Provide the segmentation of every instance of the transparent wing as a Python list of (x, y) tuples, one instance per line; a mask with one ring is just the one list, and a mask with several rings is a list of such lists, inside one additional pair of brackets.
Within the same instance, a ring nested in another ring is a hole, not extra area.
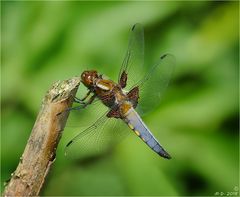
[[(71, 111), (70, 116), (74, 116), (75, 123), (79, 119), (79, 129), (75, 127), (74, 129), (69, 129), (71, 130), (67, 132), (75, 132), (75, 137), (69, 141), (65, 151), (69, 157), (75, 158), (79, 158), (87, 156), (101, 153), (109, 150), (116, 144), (124, 138), (130, 132), (126, 126), (121, 119), (109, 118), (106, 116), (109, 111), (109, 109), (100, 102), (96, 102), (88, 106), (84, 109), (81, 109), (77, 111)], [(86, 129), (82, 127), (84, 125)], [(74, 117), (69, 117), (71, 119)]]
[(142, 79), (142, 75), (144, 60), (144, 32), (143, 27), (139, 24), (135, 24), (132, 28), (130, 34), (129, 42), (128, 44), (128, 48), (123, 62), (119, 73), (118, 79), (118, 83), (120, 83), (121, 74), (125, 71), (127, 74), (127, 85), (126, 89), (128, 89), (138, 82), (141, 77)]
[(163, 94), (168, 85), (176, 63), (175, 57), (173, 55), (169, 54), (164, 54), (166, 55), (161, 56), (157, 62), (156, 63), (145, 76), (143, 79), (138, 82), (135, 86), (139, 86), (139, 90), (140, 94), (139, 103), (137, 107), (137, 111), (142, 115), (144, 115), (152, 110), (157, 108), (160, 103)]
[[(102, 100), (96, 99), (91, 104), (86, 107), (83, 108), (83, 105), (75, 102), (71, 109), (70, 107), (70, 113), (67, 122), (66, 128), (68, 131), (71, 127), (73, 130), (73, 128), (77, 129), (83, 127), (89, 126), (92, 122), (92, 120), (97, 119), (106, 111), (107, 111), (107, 108), (103, 106), (103, 105), (101, 101)], [(71, 133), (71, 130), (70, 131)]]
[(78, 134), (71, 140), (68, 142), (65, 148), (65, 154), (67, 154), (70, 147), (79, 140), (82, 139), (84, 139), (84, 137), (90, 135), (90, 136), (95, 133), (96, 130), (97, 132), (97, 128), (101, 128), (99, 127), (104, 124), (107, 120), (108, 119), (106, 115), (107, 113), (106, 111), (100, 118), (89, 127)]
[(174, 56), (170, 54), (166, 54), (160, 57), (156, 63), (150, 70), (147, 74), (142, 74), (146, 71), (146, 67), (144, 64), (144, 34), (143, 27), (139, 24), (135, 24), (131, 30), (127, 52), (124, 59), (119, 75), (118, 79), (118, 83), (120, 83), (121, 74), (125, 71), (127, 74), (127, 83), (126, 90), (130, 91), (129, 90), (136, 86), (139, 86), (140, 97), (138, 106), (137, 111), (142, 115), (144, 115), (157, 107), (160, 103), (160, 101), (165, 90), (168, 85), (170, 79), (175, 65), (175, 60)]
[(121, 119), (108, 118), (105, 113), (93, 124), (89, 127), (81, 132), (70, 141), (69, 142), (66, 146), (65, 150), (65, 154), (73, 158), (77, 158), (86, 157), (86, 156), (100, 154), (110, 150), (120, 141), (125, 137), (131, 132), (123, 122)]

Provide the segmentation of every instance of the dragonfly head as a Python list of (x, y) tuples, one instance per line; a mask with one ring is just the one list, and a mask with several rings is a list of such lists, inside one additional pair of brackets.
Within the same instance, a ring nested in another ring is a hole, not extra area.
[(84, 71), (81, 75), (81, 80), (83, 84), (87, 87), (92, 87), (94, 84), (97, 78), (98, 79), (99, 77), (97, 71), (93, 70), (89, 70), (91, 71)]

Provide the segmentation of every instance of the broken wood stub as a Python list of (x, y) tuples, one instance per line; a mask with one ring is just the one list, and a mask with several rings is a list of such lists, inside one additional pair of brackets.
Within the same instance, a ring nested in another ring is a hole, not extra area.
[(68, 109), (72, 106), (73, 100), (77, 91), (80, 81), (79, 77), (75, 77), (68, 80), (63, 81), (54, 83), (43, 99), (41, 108), (35, 123), (28, 141), (17, 168), (13, 174), (10, 181), (6, 187), (3, 196), (36, 196), (38, 195), (47, 175), (51, 165), (55, 158), (56, 150), (68, 117), (69, 113)]

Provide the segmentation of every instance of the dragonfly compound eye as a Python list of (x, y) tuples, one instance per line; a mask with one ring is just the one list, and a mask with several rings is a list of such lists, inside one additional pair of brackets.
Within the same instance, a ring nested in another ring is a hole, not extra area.
[(97, 72), (93, 70), (94, 71), (84, 71), (81, 76), (81, 78), (82, 82), (85, 86), (90, 87), (94, 85), (94, 82), (98, 76)]

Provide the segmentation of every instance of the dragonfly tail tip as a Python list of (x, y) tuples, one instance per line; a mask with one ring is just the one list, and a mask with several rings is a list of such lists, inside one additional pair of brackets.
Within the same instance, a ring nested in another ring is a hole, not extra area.
[(166, 153), (162, 156), (167, 159), (171, 159), (172, 157), (167, 153)]
[(159, 155), (164, 158), (166, 159), (170, 159), (173, 158), (169, 155), (171, 154), (169, 154), (165, 151), (164, 152), (160, 152)]

